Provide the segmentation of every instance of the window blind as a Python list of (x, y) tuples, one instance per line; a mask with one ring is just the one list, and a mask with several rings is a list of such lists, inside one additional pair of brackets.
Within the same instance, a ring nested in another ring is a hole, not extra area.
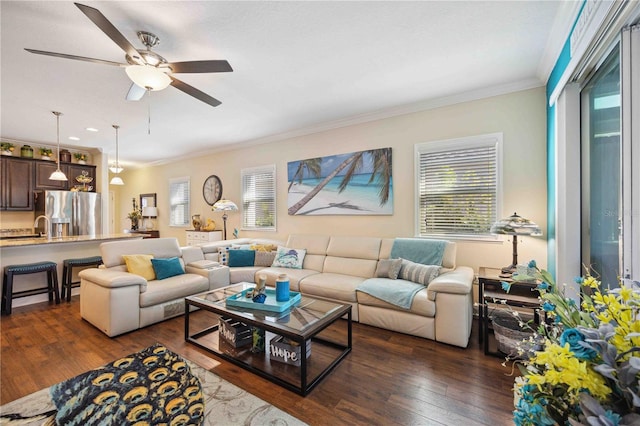
[(190, 179), (187, 177), (183, 178), (170, 179), (169, 197), (170, 201), (170, 226), (188, 226), (190, 223), (189, 215), (190, 207)]
[(420, 235), (488, 235), (492, 224), (497, 220), (498, 190), (498, 145), (494, 138), (484, 143), (462, 144), (451, 144), (450, 148), (440, 148), (436, 150), (422, 149), (419, 154), (419, 195)]
[(242, 202), (243, 206), (242, 213), (242, 225), (243, 229), (275, 230), (276, 220), (276, 196), (275, 165), (267, 166), (241, 170), (242, 190)]

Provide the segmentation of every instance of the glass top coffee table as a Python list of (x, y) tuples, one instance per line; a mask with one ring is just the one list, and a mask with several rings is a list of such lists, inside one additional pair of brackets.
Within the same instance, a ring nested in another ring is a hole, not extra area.
[[(301, 395), (305, 396), (325, 377), (329, 374), (352, 349), (352, 322), (351, 305), (302, 296), (300, 301), (281, 313), (226, 305), (226, 298), (256, 286), (251, 283), (239, 283), (185, 298), (185, 340), (254, 373)], [(344, 316), (345, 321), (339, 321)]]

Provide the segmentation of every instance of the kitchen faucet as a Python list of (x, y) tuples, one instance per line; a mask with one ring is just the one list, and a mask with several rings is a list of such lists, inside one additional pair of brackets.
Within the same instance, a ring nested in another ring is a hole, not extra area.
[[(52, 231), (51, 227), (51, 223), (50, 219), (46, 216), (45, 215), (41, 215), (37, 217), (36, 218), (33, 227), (36, 228), (41, 217), (45, 220), (46, 230), (46, 234), (48, 239), (51, 239), (51, 235)], [(41, 232), (39, 236), (43, 236)]]

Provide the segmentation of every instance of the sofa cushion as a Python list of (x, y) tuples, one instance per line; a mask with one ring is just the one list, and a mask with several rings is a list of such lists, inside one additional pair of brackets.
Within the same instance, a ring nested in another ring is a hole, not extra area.
[(261, 271), (264, 267), (249, 266), (247, 267), (234, 267), (229, 269), (229, 283), (235, 283), (244, 282), (255, 283), (255, 276), (256, 272)]
[(233, 249), (229, 250), (228, 257), (228, 267), (239, 267), (254, 266), (255, 254), (256, 253), (254, 250), (244, 249)]
[(148, 282), (147, 286), (147, 290), (139, 295), (139, 304), (141, 308), (152, 306), (176, 299), (182, 298), (204, 292), (209, 291), (209, 280), (203, 276), (195, 274), (181, 274), (161, 280), (153, 280)]
[(119, 265), (125, 265), (122, 255), (143, 254), (150, 254), (157, 258), (181, 257), (182, 253), (177, 238), (153, 238), (149, 239), (108, 241), (100, 244), (100, 250), (103, 261), (104, 267), (108, 268)]
[(168, 278), (173, 276), (180, 275), (185, 273), (184, 269), (178, 257), (174, 257), (166, 259), (151, 259), (151, 263), (156, 276), (156, 279), (160, 280)]
[(375, 277), (380, 278), (384, 278), (397, 279), (399, 273), (402, 266), (402, 259), (380, 259), (378, 263), (375, 273)]
[[(435, 301), (429, 298), (427, 290), (423, 289), (416, 293), (413, 299), (409, 312), (426, 317), (434, 317), (436, 313), (436, 308)], [(361, 291), (357, 291), (357, 300), (360, 305), (373, 306), (407, 312), (400, 307), (384, 301)]]
[[(290, 283), (290, 291), (299, 291), (299, 281), (308, 277), (319, 273), (318, 271), (310, 269), (297, 269), (273, 267), (268, 268), (257, 268), (260, 274), (264, 274), (266, 278), (266, 282), (268, 286), (275, 287), (275, 282), (279, 275), (284, 273), (288, 276)], [(236, 282), (238, 281), (232, 280), (230, 282)]]
[(311, 296), (315, 296), (349, 302), (356, 302), (356, 289), (366, 278), (334, 273), (318, 273), (306, 277), (299, 282), (299, 288), (302, 293)]
[(402, 266), (400, 270), (399, 277), (402, 279), (414, 282), (426, 286), (440, 274), (441, 267), (436, 265), (424, 265), (412, 262), (402, 258)]
[(144, 278), (148, 281), (156, 279), (156, 275), (151, 262), (151, 259), (153, 259), (153, 255), (147, 254), (133, 254), (129, 255), (124, 255), (122, 256), (127, 267), (127, 271), (133, 274), (138, 275)]
[(302, 269), (302, 267), (306, 253), (306, 249), (297, 249), (279, 246), (277, 250), (275, 258), (273, 264), (270, 266), (276, 267), (280, 267), (296, 269)]

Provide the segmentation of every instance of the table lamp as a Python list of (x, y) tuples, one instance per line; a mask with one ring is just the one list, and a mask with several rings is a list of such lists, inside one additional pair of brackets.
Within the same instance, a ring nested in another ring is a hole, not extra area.
[(538, 225), (533, 222), (518, 215), (514, 212), (512, 216), (495, 222), (489, 231), (493, 234), (504, 235), (511, 235), (513, 244), (512, 260), (512, 264), (501, 269), (504, 276), (511, 276), (516, 269), (517, 265), (517, 252), (518, 236), (522, 235), (541, 236), (542, 232)]
[(153, 228), (153, 223), (151, 219), (151, 217), (157, 217), (158, 214), (157, 207), (143, 207), (142, 212), (142, 216), (144, 217), (143, 224), (145, 230), (152, 230)]
[(224, 211), (222, 218), (223, 218), (223, 239), (226, 240), (227, 238), (226, 223), (228, 215), (227, 216), (227, 211), (237, 211), (238, 209), (237, 205), (233, 202), (225, 199), (221, 199), (215, 203), (212, 207), (212, 211)]

